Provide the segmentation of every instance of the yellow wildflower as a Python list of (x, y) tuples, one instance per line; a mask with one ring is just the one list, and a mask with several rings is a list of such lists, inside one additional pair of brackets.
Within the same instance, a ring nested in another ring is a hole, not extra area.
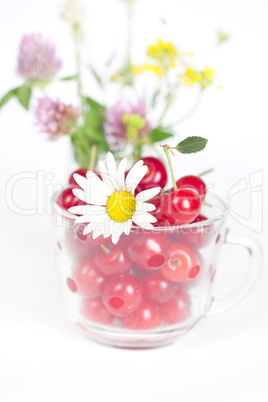
[(147, 49), (147, 56), (156, 60), (159, 61), (164, 68), (174, 68), (176, 59), (178, 58), (180, 54), (178, 49), (176, 48), (172, 42), (165, 42), (161, 40), (163, 39), (159, 39), (157, 43), (152, 45), (149, 45)]
[(132, 65), (132, 71), (134, 75), (139, 75), (147, 71), (155, 73), (158, 77), (162, 77), (165, 73), (163, 69), (159, 66), (156, 65), (152, 65), (148, 63), (144, 63), (146, 64), (140, 65), (142, 66)]
[(186, 72), (182, 75), (180, 77), (183, 84), (188, 85), (200, 84), (201, 88), (205, 89), (211, 85), (215, 79), (215, 69), (212, 69), (208, 67), (205, 68), (205, 70), (200, 70), (192, 69), (191, 67), (187, 66), (186, 68)]

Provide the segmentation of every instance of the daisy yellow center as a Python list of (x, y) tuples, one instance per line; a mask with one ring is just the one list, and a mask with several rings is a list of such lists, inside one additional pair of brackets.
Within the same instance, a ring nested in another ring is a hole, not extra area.
[(124, 191), (119, 191), (112, 194), (109, 198), (106, 205), (107, 213), (111, 219), (117, 222), (125, 222), (130, 219), (131, 219), (134, 214), (136, 210), (136, 202), (135, 198), (131, 193)]

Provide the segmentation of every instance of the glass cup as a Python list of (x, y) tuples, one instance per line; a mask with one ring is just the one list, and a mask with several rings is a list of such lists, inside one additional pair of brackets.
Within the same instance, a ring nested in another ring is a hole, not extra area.
[[(129, 236), (122, 235), (116, 246), (111, 243), (110, 238), (105, 239), (101, 236), (94, 240), (91, 235), (83, 235), (84, 226), (75, 224), (73, 216), (59, 207), (56, 202), (57, 194), (53, 200), (54, 208), (55, 244), (60, 283), (65, 304), (69, 317), (82, 328), (91, 339), (112, 346), (134, 348), (146, 348), (162, 346), (173, 342), (184, 334), (196, 324), (200, 318), (212, 316), (225, 311), (240, 302), (253, 286), (257, 279), (261, 268), (261, 251), (258, 245), (248, 237), (231, 234), (226, 228), (227, 209), (224, 203), (215, 195), (209, 193), (205, 200), (213, 206), (204, 208), (203, 214), (208, 218), (194, 224), (172, 227), (156, 227), (152, 230), (145, 230), (134, 226)], [(222, 299), (218, 299), (213, 292), (213, 288), (219, 252), (224, 244), (240, 245), (247, 249), (250, 262), (247, 273), (236, 291)]]

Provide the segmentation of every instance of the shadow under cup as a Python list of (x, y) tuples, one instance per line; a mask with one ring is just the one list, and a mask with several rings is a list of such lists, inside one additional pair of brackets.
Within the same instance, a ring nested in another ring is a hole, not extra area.
[[(213, 207), (204, 206), (202, 213), (209, 219), (194, 224), (174, 227), (155, 227), (152, 231), (133, 227), (129, 236), (122, 235), (116, 246), (112, 244), (110, 238), (105, 239), (101, 236), (94, 240), (91, 235), (83, 235), (84, 226), (75, 224), (73, 216), (60, 208), (54, 200), (54, 211), (55, 243), (58, 269), (63, 298), (69, 317), (81, 327), (93, 339), (99, 342), (114, 346), (134, 348), (147, 348), (161, 346), (171, 343), (189, 330), (203, 316), (211, 313), (229, 308), (242, 298), (241, 288), (239, 297), (227, 300), (226, 306), (212, 306), (217, 303), (212, 293), (219, 251), (226, 238), (226, 220), (227, 212), (225, 204), (215, 195), (208, 194), (206, 199)], [(241, 241), (231, 242), (246, 246), (249, 250), (258, 246), (248, 239), (248, 245)], [(256, 279), (256, 274), (247, 281), (247, 286), (243, 285), (244, 295)]]

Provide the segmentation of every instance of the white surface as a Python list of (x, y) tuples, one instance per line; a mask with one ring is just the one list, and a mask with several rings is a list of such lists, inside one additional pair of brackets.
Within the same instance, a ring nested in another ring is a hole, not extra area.
[[(45, 141), (32, 124), (33, 118), (12, 101), (0, 114), (1, 231), (0, 306), (0, 402), (89, 402), (131, 401), (154, 402), (204, 402), (264, 402), (268, 400), (267, 370), (268, 350), (268, 304), (267, 297), (268, 275), (265, 267), (255, 288), (244, 301), (230, 312), (212, 319), (204, 319), (179, 343), (158, 350), (136, 351), (109, 348), (90, 342), (65, 316), (58, 289), (55, 264), (52, 249), (50, 218), (44, 213), (25, 217), (14, 214), (5, 204), (4, 189), (11, 176), (22, 171), (54, 173), (53, 184), (62, 183), (71, 167), (66, 165), (65, 153), (70, 150), (65, 139), (54, 144)], [(229, 191), (235, 183), (257, 171), (267, 168), (267, 52), (267, 1), (253, 0), (212, 1), (206, 0), (166, 1), (140, 0), (138, 24), (140, 28), (139, 41), (144, 35), (147, 42), (157, 37), (157, 16), (164, 15), (170, 23), (171, 39), (175, 36), (185, 49), (207, 49), (212, 42), (213, 28), (220, 28), (230, 32), (232, 40), (207, 58), (207, 63), (217, 67), (224, 88), (222, 92), (210, 91), (193, 118), (183, 124), (179, 129), (183, 137), (194, 134), (206, 136), (209, 140), (208, 150), (179, 161), (177, 166), (181, 173), (197, 173), (213, 166), (217, 171), (207, 178), (214, 185), (214, 190), (226, 200)], [(0, 0), (0, 40), (1, 56), (0, 94), (21, 82), (14, 75), (18, 41), (24, 32), (41, 31), (56, 42), (59, 54), (65, 61), (63, 74), (72, 74), (72, 48), (67, 39), (68, 28), (56, 19), (60, 0), (35, 1), (31, 0)], [(91, 48), (100, 60), (105, 52), (120, 35), (120, 23), (123, 16), (123, 5), (114, 0), (88, 1), (87, 32), (95, 43)], [(239, 279), (234, 270), (242, 270), (239, 250), (235, 253), (222, 256), (221, 272), (218, 278), (218, 288), (223, 294)], [(17, 185), (13, 196), (18, 205), (28, 208), (35, 206), (37, 189), (34, 180), (24, 180)], [(267, 207), (263, 232), (257, 233), (230, 217), (228, 226), (234, 231), (251, 236), (267, 247)], [(246, 216), (249, 212), (249, 195), (245, 192), (235, 199), (233, 206), (235, 212)], [(61, 93), (72, 100), (73, 89), (70, 83), (70, 91), (59, 85), (51, 93)], [(254, 222), (258, 222), (262, 212), (257, 206), (254, 210)], [(229, 257), (233, 259), (231, 267), (226, 261)], [(268, 200), (264, 193), (264, 207)]]

